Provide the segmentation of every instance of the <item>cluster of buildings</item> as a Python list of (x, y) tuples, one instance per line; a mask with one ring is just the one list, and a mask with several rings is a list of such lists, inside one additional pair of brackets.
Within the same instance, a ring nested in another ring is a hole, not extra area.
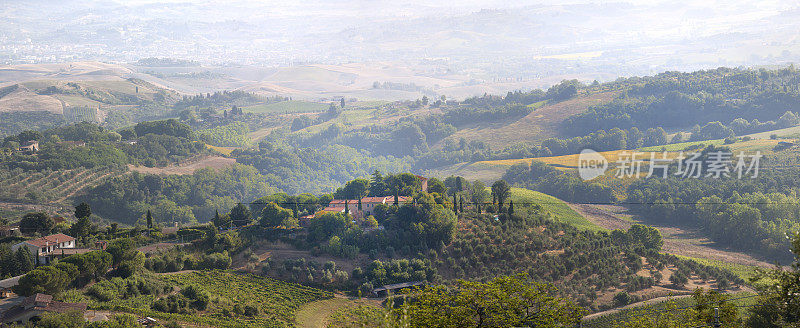
[[(325, 208), (313, 214), (304, 215), (299, 218), (299, 222), (300, 226), (307, 227), (314, 218), (319, 215), (325, 213), (345, 213), (349, 214), (356, 219), (362, 219), (373, 214), (375, 207), (380, 204), (391, 205), (395, 204), (394, 196), (380, 196), (378, 197), (364, 197), (360, 199), (361, 207), (359, 211), (359, 199), (348, 200), (338, 199), (333, 199)], [(412, 202), (412, 198), (408, 196), (398, 196), (397, 203), (400, 205)]]
[[(304, 215), (299, 218), (300, 225), (304, 227), (308, 226), (315, 216), (325, 213), (345, 213), (349, 214), (355, 219), (362, 219), (373, 214), (375, 207), (379, 205), (401, 205), (411, 203), (413, 199), (409, 196), (397, 196), (397, 200), (394, 196), (370, 196), (357, 199), (334, 199), (323, 209), (313, 214)], [(416, 176), (420, 183), (420, 190), (428, 190), (428, 178), (417, 175)]]

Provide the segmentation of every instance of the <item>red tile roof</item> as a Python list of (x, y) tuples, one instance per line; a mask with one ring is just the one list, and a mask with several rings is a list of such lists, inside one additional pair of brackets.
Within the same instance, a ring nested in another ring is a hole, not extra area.
[(52, 302), (53, 297), (50, 295), (38, 293), (24, 299), (24, 300), (18, 305), (25, 308), (36, 305), (41, 304), (46, 304)]
[(384, 201), (388, 198), (392, 198), (390, 197), (377, 197), (372, 196), (368, 197), (365, 197), (361, 199), (362, 204), (367, 203), (373, 203), (377, 204), (380, 203), (384, 203)]
[(59, 243), (68, 242), (76, 239), (72, 237), (61, 233), (47, 236), (36, 239), (30, 240), (25, 241), (25, 242), (38, 247), (44, 247), (48, 245), (59, 244)]

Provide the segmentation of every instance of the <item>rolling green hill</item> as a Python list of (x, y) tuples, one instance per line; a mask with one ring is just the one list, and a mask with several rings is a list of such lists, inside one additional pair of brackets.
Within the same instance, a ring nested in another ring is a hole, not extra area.
[(570, 224), (581, 230), (598, 231), (607, 230), (598, 226), (585, 218), (571, 208), (563, 201), (557, 198), (539, 192), (521, 188), (511, 188), (511, 200), (517, 203), (535, 203), (539, 204), (546, 210), (551, 213), (556, 220)]

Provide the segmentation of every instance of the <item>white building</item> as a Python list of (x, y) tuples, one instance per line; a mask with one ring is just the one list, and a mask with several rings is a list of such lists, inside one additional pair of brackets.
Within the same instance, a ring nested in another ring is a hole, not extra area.
[(47, 264), (49, 255), (58, 249), (72, 249), (76, 247), (75, 238), (60, 233), (22, 242), (12, 246), (12, 251), (16, 251), (20, 247), (27, 247), (34, 258), (39, 257), (39, 264)]

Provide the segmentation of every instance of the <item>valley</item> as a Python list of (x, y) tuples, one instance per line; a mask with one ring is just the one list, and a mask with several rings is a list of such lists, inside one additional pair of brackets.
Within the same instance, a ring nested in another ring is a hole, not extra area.
[[(394, 309), (384, 303), (401, 299), (383, 292), (403, 283), (453, 289), (462, 281), (487, 284), (518, 278), (526, 286), (556, 286), (551, 295), (579, 308), (587, 325), (649, 308), (696, 301), (695, 290), (722, 295), (757, 295), (770, 280), (751, 281), (758, 269), (772, 270), (771, 262), (791, 260), (785, 235), (799, 224), (793, 219), (797, 204), (792, 188), (796, 169), (798, 116), (790, 109), (770, 121), (736, 119), (670, 127), (670, 134), (656, 121), (573, 135), (602, 111), (614, 113), (637, 101), (624, 97), (670, 76), (588, 85), (565, 80), (547, 89), (458, 99), (425, 95), (414, 100), (294, 99), (290, 96), (258, 94), (241, 90), (189, 95), (139, 79), (22, 82), (4, 97), (50, 97), (71, 105), (99, 106), (91, 121), (44, 120), (23, 108), (12, 112), (49, 127), (27, 131), (27, 123), (5, 131), (0, 161), (3, 224), (25, 232), (8, 238), (6, 258), (16, 258), (10, 244), (49, 234), (76, 235), (84, 251), (68, 261), (95, 261), (108, 272), (89, 276), (58, 265), (66, 278), (63, 284), (41, 286), (33, 277), (52, 274), (50, 265), (28, 268), (17, 264), (3, 276), (25, 275), (14, 291), (22, 296), (41, 289), (69, 302), (84, 303), (107, 318), (142, 315), (185, 326), (296, 326), (319, 327), (357, 323), (395, 325), (392, 320), (424, 320), (414, 316), (421, 302)], [(731, 175), (718, 181), (708, 178), (618, 176), (626, 153), (655, 151), (676, 163), (682, 153), (724, 151), (760, 152), (764, 157), (763, 176), (740, 180)], [(603, 176), (586, 182), (578, 177), (578, 153), (583, 147), (597, 150), (611, 164)], [(700, 80), (750, 74), (745, 70), (698, 72)], [(798, 74), (791, 69), (774, 71), (778, 81)], [(92, 248), (93, 241), (113, 242), (113, 248)], [(307, 79), (322, 73), (317, 68), (304, 71)], [(663, 92), (642, 98), (670, 100)], [(114, 288), (118, 286), (138, 286), (135, 293)], [(428, 289), (419, 287), (408, 292), (423, 296)], [(88, 217), (78, 213), (81, 205), (91, 209)], [(627, 120), (610, 114), (602, 120)], [(774, 117), (775, 109), (758, 117)]]

